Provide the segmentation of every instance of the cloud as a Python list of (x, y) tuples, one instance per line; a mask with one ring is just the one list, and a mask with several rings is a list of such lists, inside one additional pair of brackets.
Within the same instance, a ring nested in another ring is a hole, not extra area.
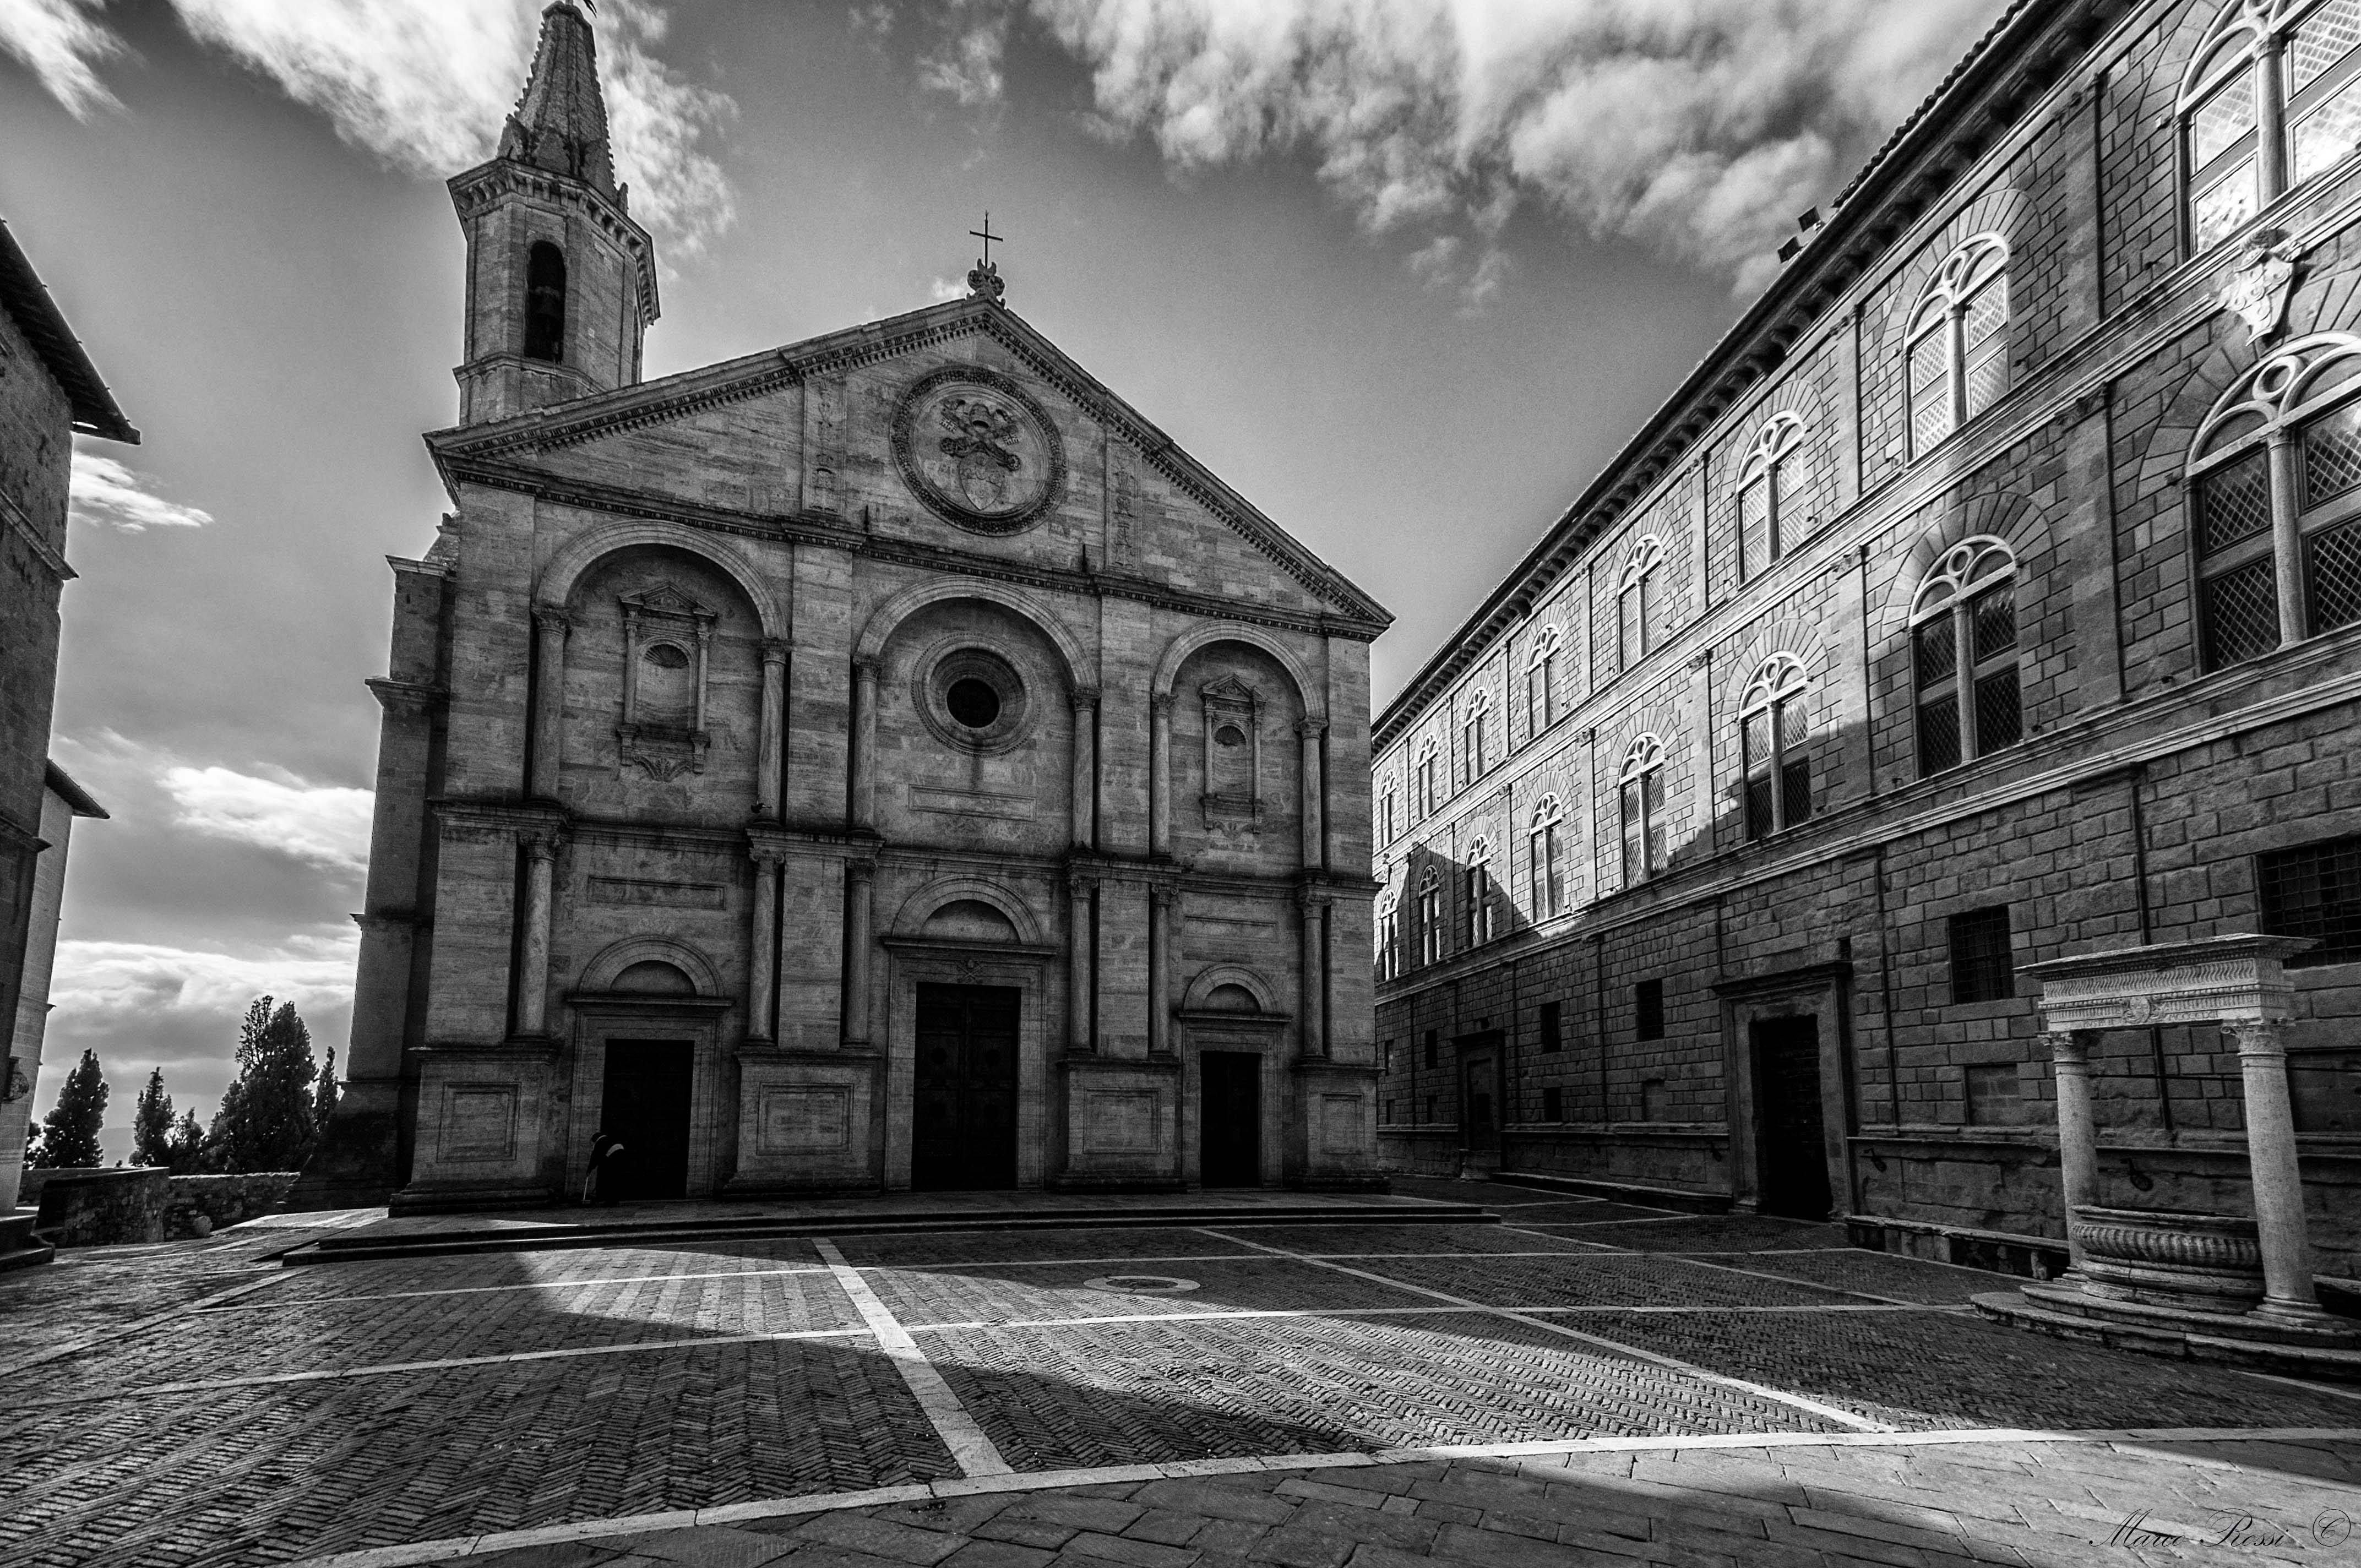
[(928, 289), (928, 302), (933, 305), (965, 298), (970, 291), (963, 278), (937, 277), (931, 280)]
[(972, 108), (998, 104), (1005, 87), (1004, 61), (1010, 16), (995, 0), (951, 0), (943, 16), (939, 37), (918, 58), (919, 81), (926, 88), (952, 96), (961, 105)]
[(125, 532), (140, 532), (151, 527), (200, 527), (213, 522), (212, 515), (194, 507), (167, 500), (152, 492), (152, 479), (106, 455), (78, 450), (73, 455), (69, 490), (70, 515), (73, 521), (113, 527)]
[[(1826, 196), (1891, 130), (1991, 20), (1997, 0), (1022, 0), (1056, 43), (1090, 69), (1097, 115), (1129, 135), (1148, 137), (1175, 170), (1194, 171), (1303, 153), (1372, 234), (1409, 229), (1494, 240), (1517, 207), (1536, 203), (1600, 237), (1634, 241), (1678, 261), (1760, 283), (1769, 276), (1755, 261), (1793, 231), (1795, 214)], [(1499, 289), (1507, 259), (1494, 251), (1480, 259), (1462, 292), (1475, 304)], [(1428, 245), (1414, 269), (1429, 281), (1455, 260)], [(989, 32), (970, 16), (963, 38)]]
[(50, 991), (51, 1031), (108, 1030), (143, 1019), (160, 1023), (177, 1014), (228, 1021), (226, 1036), (210, 1054), (227, 1055), (235, 1043), (235, 1022), (255, 996), (267, 993), (296, 1003), (300, 1011), (349, 1006), (358, 950), (357, 928), (294, 935), (280, 946), (229, 952), (196, 950), (156, 944), (68, 939), (59, 942)]
[(175, 824), (211, 836), (263, 848), (327, 870), (357, 873), (366, 869), (373, 804), (373, 792), (356, 788), (312, 784), (293, 774), (276, 769), (277, 777), (258, 777), (218, 765), (201, 768), (175, 764), (163, 770), (159, 779), (176, 808)]
[[(325, 115), (342, 138), (414, 175), (445, 177), (489, 157), (529, 70), (541, 6), (533, 0), (170, 0), (189, 33), (274, 82), (291, 98)], [(691, 84), (649, 52), (664, 37), (668, 13), (650, 0), (609, 0), (600, 11), (600, 64), (619, 172), (632, 184), (633, 212), (676, 251), (693, 254), (735, 220), (731, 186), (703, 144), (737, 109), (727, 94)], [(90, 64), (121, 47), (115, 35), (75, 8), (74, 0), (0, 0), (0, 45), (31, 63), (46, 87), (71, 109), (104, 94)]]
[(98, 79), (94, 64), (123, 51), (118, 36), (87, 14), (102, 6), (105, 0), (0, 0), (0, 50), (15, 57), (34, 73), (44, 88), (77, 119), (87, 119), (99, 109), (116, 106), (116, 101)]

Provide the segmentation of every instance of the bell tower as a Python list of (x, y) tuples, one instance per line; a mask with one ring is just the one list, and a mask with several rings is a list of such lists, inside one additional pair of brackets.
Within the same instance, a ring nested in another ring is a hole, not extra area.
[(605, 108), (597, 76), (594, 36), (576, 0), (554, 0), (543, 13), (539, 41), (524, 93), (506, 121), (496, 157), (448, 181), (468, 248), (465, 362), (456, 368), (462, 425), (479, 423), (640, 381), (643, 333), (660, 313), (651, 237), (628, 214), (628, 189), (615, 181)]

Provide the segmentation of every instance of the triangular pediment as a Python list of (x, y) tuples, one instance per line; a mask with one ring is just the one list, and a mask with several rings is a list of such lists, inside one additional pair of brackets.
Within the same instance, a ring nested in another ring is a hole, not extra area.
[(1183, 593), (1377, 632), (1391, 617), (1006, 308), (972, 297), (712, 367), (428, 437), (449, 484), (470, 480), (544, 492), (569, 488), (593, 508), (608, 494), (784, 529), (858, 532), (880, 545), (960, 552), (1052, 570), (1143, 579)]

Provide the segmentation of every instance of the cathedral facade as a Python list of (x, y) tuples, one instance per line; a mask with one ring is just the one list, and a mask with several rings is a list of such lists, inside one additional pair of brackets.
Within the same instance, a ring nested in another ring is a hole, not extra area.
[(427, 438), (455, 505), (423, 559), (399, 560), (368, 896), (346, 1099), (297, 1202), (391, 1198), (402, 1209), (543, 1202), (581, 1193), (599, 1135), (623, 1146), (607, 1186), (639, 1199), (895, 1189), (1354, 1185), (1376, 1180), (1368, 864), (1367, 646), (1389, 617), (1008, 310), (988, 262), (965, 299), (650, 382), (640, 379), (641, 340), (658, 311), (653, 250), (612, 175), (587, 19), (561, 0), (548, 7), (532, 79), (493, 160), (451, 181), (468, 246), (461, 424)]
[[(2239, 1212), (2246, 1204), (2245, 1082), (2284, 1070), (2322, 1269), (2361, 1273), (2361, 0), (2040, 0), (2015, 5), (1826, 213), (1807, 213), (1770, 287), (1376, 721), (1381, 1143), (1393, 1169), (1505, 1168), (1677, 1204), (1849, 1220), (1857, 1240), (2021, 1270), (2062, 1264), (2058, 1065), (2091, 1077), (2102, 1205)], [(2187, 1024), (2106, 1033), (2081, 1064), (2044, 1031), (2030, 963), (2242, 933), (2300, 938), (2282, 1068)]]

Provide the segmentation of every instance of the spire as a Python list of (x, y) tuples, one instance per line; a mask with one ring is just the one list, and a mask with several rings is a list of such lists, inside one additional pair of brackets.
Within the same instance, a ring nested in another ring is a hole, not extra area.
[(608, 121), (596, 71), (594, 38), (589, 24), (574, 0), (554, 0), (544, 12), (541, 35), (526, 89), (504, 126), (498, 155), (582, 181), (620, 206), (624, 199), (616, 183), (609, 142)]

